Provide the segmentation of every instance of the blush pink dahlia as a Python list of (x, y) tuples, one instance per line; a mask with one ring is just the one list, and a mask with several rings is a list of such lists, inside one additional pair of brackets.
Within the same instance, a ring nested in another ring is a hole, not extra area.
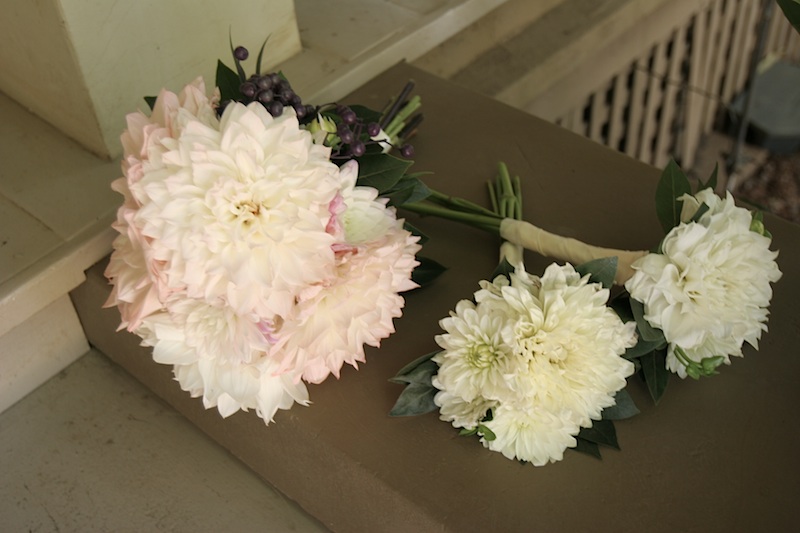
[(358, 168), (354, 161), (339, 167), (330, 160), (331, 148), (315, 143), (311, 133), (301, 127), (292, 107), (274, 118), (261, 104), (229, 103), (219, 119), (216, 113), (218, 96), (206, 97), (202, 80), (197, 80), (178, 95), (162, 90), (150, 117), (138, 112), (128, 116), (128, 129), (123, 135), (123, 176), (113, 187), (125, 197), (114, 226), (119, 233), (106, 274), (114, 288), (107, 304), (120, 308), (122, 327), (141, 336), (158, 363), (172, 364), (180, 386), (226, 417), (239, 410), (254, 410), (268, 423), (278, 409), (288, 409), (294, 402), (308, 404), (305, 382), (319, 383), (332, 373), (338, 377), (342, 365), (364, 362), (364, 344), (374, 346), (394, 331), (393, 320), (401, 315), (403, 299), (398, 293), (417, 286), (410, 279), (419, 245), (373, 188), (356, 186)]

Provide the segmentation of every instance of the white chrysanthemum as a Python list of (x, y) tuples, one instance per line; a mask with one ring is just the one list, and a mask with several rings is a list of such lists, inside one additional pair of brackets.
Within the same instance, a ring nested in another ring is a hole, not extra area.
[[(510, 276), (510, 282), (503, 277), (482, 284), (482, 289), (475, 293), (476, 305), (462, 300), (452, 315), (440, 323), (447, 333), (436, 338), (443, 351), (433, 359), (441, 365), (434, 385), (448, 394), (437, 394), (435, 401), (448, 422), (471, 421), (466, 404), (477, 405), (490, 401), (497, 403), (493, 420), (483, 424), (504, 434), (499, 441), (486, 441), (487, 446), (508, 456), (542, 464), (548, 460), (559, 460), (564, 449), (581, 426), (591, 426), (591, 419), (599, 419), (604, 408), (614, 405), (614, 394), (626, 386), (626, 378), (633, 373), (633, 364), (621, 357), (627, 348), (635, 344), (635, 325), (623, 323), (607, 305), (608, 291), (580, 276), (571, 265), (560, 266), (552, 264), (540, 279), (520, 270)], [(544, 441), (537, 442), (535, 428), (541, 429)], [(495, 412), (505, 413), (498, 421)]]
[[(727, 365), (730, 356), (742, 356), (742, 344), (746, 342), (757, 348), (762, 331), (766, 330), (767, 311), (772, 295), (771, 284), (782, 276), (775, 261), (778, 252), (769, 251), (770, 239), (751, 229), (752, 215), (745, 209), (736, 206), (730, 194), (723, 200), (707, 188), (694, 196), (684, 196), (683, 222), (671, 230), (662, 242), (662, 254), (649, 254), (633, 264), (636, 273), (625, 285), (632, 298), (644, 303), (645, 319), (652, 325), (662, 330), (669, 345), (667, 364), (669, 369), (683, 377), (687, 376), (685, 364), (676, 357), (675, 350), (679, 347), (692, 361), (699, 362), (706, 357), (722, 356)], [(696, 221), (689, 222), (703, 202), (710, 209)]]
[(506, 458), (527, 461), (536, 466), (542, 466), (548, 463), (562, 460), (565, 449), (575, 446), (577, 442), (574, 436), (580, 431), (580, 426), (574, 422), (569, 411), (560, 412), (539, 408), (533, 405), (523, 406), (502, 405), (493, 411), (493, 419), (484, 423), (495, 435), (494, 440), (480, 439), (485, 447), (503, 454)]
[[(440, 326), (448, 333), (436, 336), (436, 342), (443, 349), (432, 359), (440, 366), (437, 373), (438, 389), (447, 391), (453, 396), (464, 402), (472, 402), (484, 400), (502, 401), (511, 399), (512, 394), (507, 379), (522, 370), (523, 359), (514, 357), (513, 347), (506, 343), (503, 329), (512, 327), (506, 315), (487, 305), (477, 305), (467, 300), (461, 300), (456, 306), (455, 312), (451, 312), (451, 316), (440, 321)], [(442, 402), (446, 401), (446, 397), (442, 397)], [(443, 403), (436, 402), (441, 407)]]
[(480, 397), (469, 403), (459, 396), (448, 392), (438, 378), (438, 375), (434, 375), (432, 379), (433, 386), (439, 390), (434, 397), (434, 402), (440, 409), (440, 419), (444, 421), (449, 422), (456, 428), (476, 428), (488, 411), (496, 407), (498, 403), (494, 401), (488, 401)]

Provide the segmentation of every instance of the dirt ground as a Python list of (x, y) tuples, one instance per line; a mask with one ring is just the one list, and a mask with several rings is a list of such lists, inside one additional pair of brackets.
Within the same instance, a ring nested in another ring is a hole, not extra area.
[(770, 155), (758, 171), (737, 186), (734, 195), (767, 211), (800, 225), (800, 151), (789, 155)]

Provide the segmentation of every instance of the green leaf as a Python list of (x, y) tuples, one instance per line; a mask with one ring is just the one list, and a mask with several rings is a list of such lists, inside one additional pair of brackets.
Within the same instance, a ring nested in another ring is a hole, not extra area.
[(359, 158), (359, 177), (356, 185), (373, 187), (381, 194), (389, 190), (398, 183), (412, 163), (387, 154), (370, 154)]
[(800, 33), (800, 0), (777, 0), (777, 2), (786, 17), (798, 33)]
[(148, 105), (150, 110), (152, 111), (155, 105), (157, 98), (156, 96), (145, 96), (144, 99), (147, 104)]
[(669, 381), (670, 373), (666, 366), (666, 349), (661, 349), (640, 357), (641, 371), (651, 396), (656, 404), (658, 404), (665, 391)]
[(412, 271), (412, 281), (423, 287), (430, 283), (434, 280), (446, 270), (444, 266), (434, 260), (425, 257), (417, 256), (416, 259), (420, 264)]
[(624, 357), (629, 360), (635, 359), (644, 355), (665, 347), (666, 343), (665, 339), (650, 340), (650, 341), (644, 339), (640, 337), (636, 345), (626, 350)]
[(399, 374), (389, 380), (389, 382), (410, 384), (414, 383), (423, 384), (430, 384), (431, 382), (432, 376), (438, 372), (438, 364), (430, 359), (429, 360), (422, 362), (412, 369), (403, 374)]
[(509, 263), (509, 261), (505, 258), (503, 258), (493, 272), (490, 279), (493, 280), (498, 276), (504, 276), (510, 280), (510, 274), (515, 272), (515, 267)]
[(610, 301), (608, 305), (614, 310), (622, 321), (626, 323), (635, 320), (631, 307), (629, 294), (625, 291), (622, 291)]
[(699, 190), (709, 188), (713, 190), (716, 188), (718, 180), (718, 163), (715, 163), (714, 169), (708, 180), (704, 183), (699, 179), (700, 185)]
[(617, 269), (618, 261), (617, 256), (610, 257), (597, 259), (585, 263), (576, 267), (576, 271), (582, 275), (580, 276), (590, 275), (590, 281), (594, 283), (601, 283), (604, 288), (612, 288)]
[(424, 200), (431, 194), (430, 189), (420, 180), (416, 178), (411, 178), (406, 174), (392, 189), (380, 195), (389, 199), (389, 204), (394, 206), (399, 207), (406, 203), (411, 203)]
[(415, 359), (400, 369), (397, 373), (394, 378), (390, 378), (389, 382), (400, 383), (408, 383), (408, 380), (400, 380), (400, 378), (414, 371), (417, 367), (430, 360), (436, 355), (441, 352), (441, 350), (437, 350), (424, 355)]
[(698, 222), (703, 215), (709, 210), (709, 206), (705, 203), (701, 203), (697, 210), (688, 222)]
[(597, 444), (588, 440), (583, 439), (580, 435), (576, 437), (577, 444), (573, 449), (578, 452), (593, 456), (598, 459), (602, 459), (599, 447)]
[(238, 100), (239, 94), (239, 88), (241, 83), (237, 74), (218, 59), (216, 74), (216, 84), (220, 91), (220, 98), (221, 102), (234, 101)]
[(373, 122), (379, 123), (381, 118), (381, 113), (373, 110), (369, 108), (362, 105), (351, 105), (350, 108), (356, 115), (359, 118), (366, 124)]
[(637, 324), (637, 329), (640, 339), (644, 339), (646, 341), (665, 341), (663, 333), (660, 329), (654, 328), (644, 317), (644, 307), (642, 303), (632, 298), (630, 300), (630, 306)]
[(583, 427), (578, 435), (581, 438), (600, 445), (604, 445), (616, 449), (620, 449), (617, 441), (615, 427), (613, 421), (609, 420), (593, 420), (591, 428)]
[(680, 223), (680, 214), (682, 205), (682, 201), (677, 200), (684, 194), (691, 194), (691, 186), (688, 179), (678, 166), (674, 160), (670, 160), (662, 173), (661, 178), (657, 186), (656, 193), (656, 212), (665, 234)]
[(262, 44), (257, 57), (256, 68), (256, 74), (259, 75), (261, 74), (261, 71), (263, 55), (265, 48), (266, 45), (269, 39), (269, 35), (267, 37)]
[(467, 436), (476, 435), (478, 432), (478, 427), (477, 427), (469, 429), (470, 428), (464, 428), (459, 431), (459, 436)]
[(497, 438), (495, 433), (489, 428), (483, 424), (479, 424), (478, 429), (478, 433), (488, 442), (495, 440)]
[(411, 383), (403, 390), (389, 414), (396, 417), (405, 416), (413, 416), (428, 413), (438, 409), (433, 399), (437, 391), (432, 385), (426, 385), (418, 383)]
[(617, 392), (615, 396), (615, 405), (605, 408), (602, 412), (602, 418), (605, 420), (621, 420), (630, 418), (640, 413), (632, 398), (625, 388)]

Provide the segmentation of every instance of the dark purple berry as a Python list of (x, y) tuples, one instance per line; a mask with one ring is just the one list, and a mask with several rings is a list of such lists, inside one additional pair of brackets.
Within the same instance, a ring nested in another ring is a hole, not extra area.
[(252, 99), (255, 95), (257, 91), (256, 85), (249, 81), (240, 84), (240, 90), (241, 94), (247, 98)]
[(276, 100), (272, 100), (267, 106), (267, 111), (274, 117), (279, 117), (282, 113), (284, 107), (282, 103)]
[(355, 139), (354, 133), (352, 131), (347, 125), (342, 123), (337, 126), (337, 134), (343, 143), (348, 144), (352, 143)]
[(272, 89), (273, 85), (273, 83), (269, 76), (263, 76), (258, 78), (257, 83), (258, 87), (261, 89)]
[(267, 104), (273, 100), (273, 95), (272, 91), (268, 90), (261, 90), (256, 94), (256, 99), (263, 104)]
[(291, 99), (290, 98), (290, 103), (293, 105), (298, 105), (302, 104), (302, 100), (300, 96), (295, 93)]
[(293, 107), (296, 113), (296, 116), (300, 119), (304, 118), (307, 114), (307, 110), (306, 106), (302, 105), (295, 104)]
[(234, 56), (237, 60), (242, 61), (246, 60), (249, 56), (249, 52), (245, 47), (239, 46), (235, 48), (234, 52)]
[(342, 104), (338, 104), (336, 108), (336, 113), (340, 116), (344, 113), (351, 110), (348, 106)]
[(413, 157), (414, 153), (414, 149), (412, 145), (408, 144), (404, 144), (400, 149), (400, 152), (401, 156), (405, 158), (409, 158)]
[(305, 105), (306, 113), (305, 111), (306, 116), (315, 114), (316, 110), (314, 106), (312, 105)]
[(375, 137), (379, 134), (381, 129), (380, 124), (376, 123), (377, 122), (372, 122), (367, 125), (367, 131), (369, 136), (371, 137)]
[(281, 76), (276, 73), (270, 73), (268, 75), (274, 87), (279, 87), (283, 84), (284, 80)]
[(291, 104), (293, 99), (295, 95), (294, 91), (290, 88), (283, 88), (280, 93), (280, 99), (286, 104)]
[(350, 146), (350, 150), (353, 155), (357, 157), (364, 155), (366, 148), (364, 143), (359, 140), (355, 140)]
[(357, 120), (356, 114), (352, 110), (348, 109), (340, 115), (341, 118), (344, 123), (349, 125), (354, 124)]

